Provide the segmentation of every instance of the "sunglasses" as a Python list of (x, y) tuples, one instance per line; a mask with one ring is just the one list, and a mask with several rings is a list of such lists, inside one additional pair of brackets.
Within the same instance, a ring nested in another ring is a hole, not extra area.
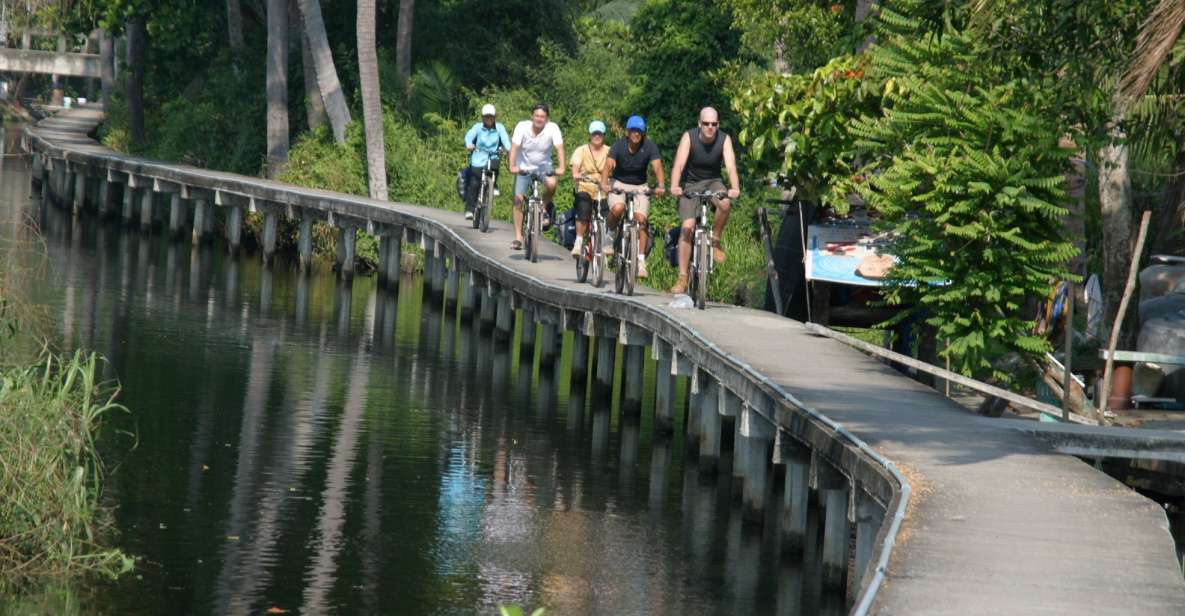
[(717, 127), (719, 124), (719, 122), (702, 122), (701, 120), (700, 125), (706, 127)]
[(589, 134), (592, 136), (604, 136), (604, 133), (599, 131), (595, 132)]

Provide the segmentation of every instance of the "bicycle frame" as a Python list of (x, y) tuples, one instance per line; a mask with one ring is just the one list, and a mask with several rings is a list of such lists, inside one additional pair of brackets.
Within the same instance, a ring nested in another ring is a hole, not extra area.
[(635, 199), (637, 195), (650, 193), (647, 187), (634, 190), (615, 190), (616, 193), (625, 195), (626, 208), (618, 222), (618, 237), (621, 243), (621, 249), (617, 255), (617, 274), (615, 280), (615, 292), (633, 295), (638, 272), (640, 234), (635, 209)]
[(538, 262), (539, 244), (542, 235), (541, 220), (542, 199), (540, 195), (540, 187), (544, 175), (537, 172), (526, 172), (520, 171), (519, 175), (530, 176), (531, 183), (526, 205), (525, 220), (526, 232), (524, 233), (527, 258), (532, 262)]
[(710, 218), (709, 207), (712, 199), (724, 199), (727, 193), (699, 192), (701, 193), (684, 193), (686, 197), (698, 200), (698, 208), (692, 246), (691, 262), (689, 264), (689, 292), (697, 308), (704, 309), (706, 305), (706, 296), (709, 277), (713, 270), (715, 262), (713, 253), (714, 237)]

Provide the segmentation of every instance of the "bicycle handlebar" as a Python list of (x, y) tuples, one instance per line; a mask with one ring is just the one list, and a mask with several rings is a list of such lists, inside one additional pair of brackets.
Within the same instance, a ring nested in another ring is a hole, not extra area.
[(520, 170), (517, 175), (523, 176), (546, 177), (552, 177), (556, 174), (553, 170), (545, 174), (540, 173), (537, 171), (524, 171)]
[(632, 189), (628, 189), (615, 188), (611, 190), (612, 193), (619, 194), (648, 195), (651, 191), (649, 186), (641, 186), (643, 187)]
[(722, 191), (718, 192), (706, 191), (704, 192), (684, 192), (682, 196), (692, 199), (723, 199), (727, 198), (727, 192)]

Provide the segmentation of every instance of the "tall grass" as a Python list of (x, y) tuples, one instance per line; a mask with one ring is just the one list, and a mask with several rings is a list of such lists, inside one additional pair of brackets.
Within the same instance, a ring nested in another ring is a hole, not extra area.
[(101, 503), (102, 465), (97, 455), (94, 439), (103, 415), (124, 408), (114, 402), (115, 391), (102, 387), (97, 379), (99, 360), (95, 355), (77, 352), (71, 357), (61, 359), (45, 350), (36, 363), (26, 367), (11, 367), (0, 370), (0, 493), (6, 495), (0, 509), (0, 585), (20, 586), (35, 580), (91, 574), (113, 577), (130, 570), (134, 561), (119, 550), (102, 547), (99, 539), (110, 526), (110, 513)]

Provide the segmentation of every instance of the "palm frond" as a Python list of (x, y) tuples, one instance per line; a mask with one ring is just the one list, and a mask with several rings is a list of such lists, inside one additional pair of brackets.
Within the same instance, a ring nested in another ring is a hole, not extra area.
[(1121, 114), (1126, 111), (1131, 104), (1141, 98), (1155, 79), (1177, 42), (1185, 25), (1185, 0), (1161, 0), (1143, 24), (1137, 38), (1136, 46), (1130, 65), (1120, 81), (1115, 100), (1117, 109)]

